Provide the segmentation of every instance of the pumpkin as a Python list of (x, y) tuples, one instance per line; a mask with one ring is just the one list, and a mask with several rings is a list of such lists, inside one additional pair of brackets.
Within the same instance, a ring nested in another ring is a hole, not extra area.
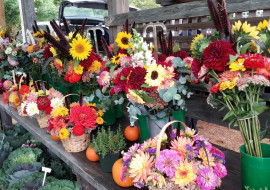
[(112, 168), (112, 175), (115, 182), (115, 183), (121, 187), (130, 187), (134, 185), (133, 178), (132, 178), (128, 176), (126, 176), (126, 180), (124, 183), (120, 178), (120, 174), (123, 167), (123, 163), (122, 158), (120, 159), (118, 159), (114, 164)]
[(96, 153), (94, 148), (88, 147), (86, 151), (86, 155), (87, 159), (94, 162), (99, 161), (99, 158), (97, 154)]
[(124, 131), (124, 135), (127, 140), (132, 141), (136, 141), (139, 137), (140, 133), (139, 128), (138, 126), (127, 126)]
[(56, 141), (60, 141), (61, 140), (60, 137), (56, 136), (58, 135), (52, 134), (51, 133), (51, 138)]

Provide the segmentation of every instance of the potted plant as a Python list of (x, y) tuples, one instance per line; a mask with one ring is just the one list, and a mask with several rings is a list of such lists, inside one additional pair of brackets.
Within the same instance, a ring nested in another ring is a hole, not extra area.
[(100, 163), (101, 163), (101, 167), (103, 172), (112, 172), (112, 167), (115, 161), (119, 159), (120, 155), (120, 151), (122, 151), (125, 147), (126, 146), (125, 139), (119, 125), (117, 131), (113, 132), (110, 127), (106, 131), (104, 127), (98, 129), (97, 135), (92, 138), (90, 146), (94, 148), (99, 157)]

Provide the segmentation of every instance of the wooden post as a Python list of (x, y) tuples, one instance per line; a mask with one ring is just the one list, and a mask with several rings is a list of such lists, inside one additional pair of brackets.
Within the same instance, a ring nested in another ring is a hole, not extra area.
[(4, 28), (6, 26), (5, 19), (5, 11), (4, 4), (4, 0), (0, 0), (0, 27)]
[[(112, 15), (124, 13), (129, 12), (129, 0), (108, 0), (108, 12), (109, 18)], [(116, 37), (117, 33), (121, 31), (122, 27), (120, 26), (117, 26), (113, 27), (109, 27), (110, 44), (111, 43), (113, 43)], [(123, 24), (124, 26), (124, 23)]]
[(22, 34), (23, 38), (23, 42), (26, 42), (26, 30), (32, 30), (32, 26), (34, 22), (35, 19), (36, 21), (36, 16), (35, 12), (34, 1), (32, 0), (18, 0), (19, 4), (20, 13), (21, 21)]

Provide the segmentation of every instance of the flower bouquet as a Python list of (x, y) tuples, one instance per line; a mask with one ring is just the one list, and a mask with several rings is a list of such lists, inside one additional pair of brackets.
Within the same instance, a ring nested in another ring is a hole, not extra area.
[(172, 124), (179, 121), (172, 121), (165, 125), (159, 135), (151, 139), (149, 139), (142, 144), (134, 144), (123, 156), (123, 160), (124, 164), (120, 176), (121, 180), (125, 181), (126, 176), (131, 177), (136, 187), (141, 188), (145, 186), (152, 190), (157, 189), (169, 190), (174, 189), (181, 189), (196, 190), (200, 189), (207, 190), (214, 189), (221, 186), (221, 179), (227, 175), (227, 171), (224, 165), (225, 163), (225, 156), (220, 150), (216, 148), (203, 137), (195, 134), (195, 131), (186, 127), (184, 123), (185, 131), (180, 130), (180, 124), (177, 129), (165, 134), (164, 133), (167, 128)]
[[(242, 23), (239, 21), (234, 24), (230, 32), (229, 21), (226, 14), (227, 22), (220, 23), (214, 18), (215, 25), (219, 28), (217, 35), (224, 40), (212, 39), (201, 34), (194, 38), (191, 47), (192, 52), (196, 60), (192, 64), (191, 68), (194, 75), (209, 86), (210, 93), (207, 99), (208, 104), (215, 108), (221, 105), (222, 109), (227, 108), (229, 112), (224, 116), (224, 120), (228, 119), (230, 121), (229, 125), (239, 126), (247, 154), (258, 157), (262, 157), (262, 151), (260, 142), (266, 135), (267, 130), (261, 132), (258, 116), (267, 109), (265, 101), (260, 98), (261, 87), (270, 86), (270, 76), (269, 67), (270, 59), (267, 57), (268, 51), (264, 44), (257, 39), (267, 42), (270, 38), (269, 31), (266, 32), (268, 24), (267, 21), (261, 22), (258, 27), (253, 27), (246, 22)], [(219, 13), (225, 13), (227, 9), (223, 7)], [(211, 12), (216, 11), (210, 2)], [(224, 2), (218, 6), (225, 6)]]
[[(48, 125), (47, 130), (50, 133), (60, 137), (64, 147), (67, 152), (80, 152), (84, 150), (88, 147), (89, 143), (90, 132), (94, 129), (99, 125), (103, 124), (103, 120), (101, 116), (104, 114), (103, 111), (98, 109), (95, 104), (85, 103), (82, 102), (82, 96), (80, 94), (79, 103), (75, 102), (70, 104), (67, 98), (68, 95), (58, 102), (62, 103), (53, 111), (51, 116), (48, 121)], [(65, 106), (63, 101), (65, 100)]]
[(61, 105), (62, 100), (63, 96), (60, 92), (54, 89), (49, 89), (48, 85), (47, 84), (47, 89), (41, 90), (41, 85), (36, 85), (40, 87), (38, 90), (30, 92), (27, 96), (25, 100), (21, 105), (21, 112), (22, 112), (28, 116), (36, 118), (40, 126), (40, 128), (46, 128), (47, 126), (48, 119), (50, 118), (51, 112)]

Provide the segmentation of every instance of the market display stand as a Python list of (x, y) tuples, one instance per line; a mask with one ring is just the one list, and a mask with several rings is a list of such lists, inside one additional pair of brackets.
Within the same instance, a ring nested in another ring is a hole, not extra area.
[[(17, 112), (0, 101), (0, 109), (17, 121), (20, 124), (53, 152), (61, 159), (70, 166), (74, 173), (76, 174), (80, 190), (91, 190), (95, 189), (102, 190), (117, 190), (128, 189), (132, 190), (136, 189), (135, 187), (129, 188), (122, 188), (115, 184), (112, 177), (111, 173), (103, 173), (100, 166), (99, 162), (92, 162), (88, 161), (85, 155), (85, 151), (80, 153), (69, 153), (65, 151), (63, 147), (61, 142), (54, 141), (46, 131), (46, 129), (40, 129), (36, 119), (31, 118), (27, 117), (23, 117), (19, 116)], [(222, 182), (222, 187), (219, 189), (226, 190), (238, 190), (241, 188), (240, 169), (240, 154), (221, 147), (218, 147), (223, 151), (226, 156), (226, 166), (228, 171), (228, 175), (226, 177)], [(118, 119), (120, 124), (125, 127), (128, 122), (127, 118)], [(192, 101), (198, 102), (195, 96)], [(212, 109), (208, 107), (208, 110), (212, 110)], [(193, 114), (197, 115), (196, 113), (192, 112)], [(187, 115), (191, 115), (188, 112)], [(197, 106), (199, 105), (197, 102)]]

